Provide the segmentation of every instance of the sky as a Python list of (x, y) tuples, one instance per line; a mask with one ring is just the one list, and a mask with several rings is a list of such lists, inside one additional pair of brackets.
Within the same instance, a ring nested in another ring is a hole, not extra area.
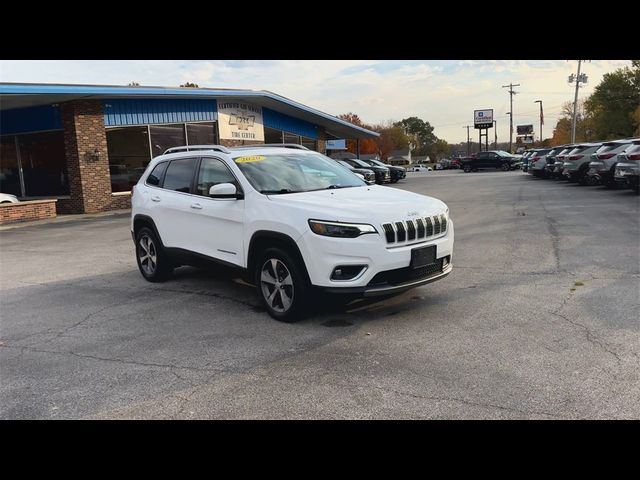
[[(238, 88), (271, 91), (333, 115), (350, 112), (357, 113), (365, 123), (374, 124), (415, 116), (431, 123), (437, 136), (451, 143), (466, 141), (466, 125), (473, 125), (473, 110), (478, 109), (493, 109), (497, 124), (498, 142), (509, 141), (509, 89), (501, 87), (511, 82), (520, 86), (514, 88), (514, 126), (521, 124), (534, 124), (536, 136), (539, 132), (539, 105), (534, 100), (542, 100), (544, 112), (543, 138), (550, 138), (563, 102), (573, 102), (574, 87), (567, 82), (567, 77), (576, 71), (578, 61), (552, 60), (451, 60), (403, 61), (349, 60), (138, 60), (80, 60), (42, 61), (0, 60), (0, 82), (66, 83), (124, 85), (134, 81), (142, 85), (175, 86), (188, 81), (196, 83), (201, 87)], [(583, 64), (582, 73), (588, 74), (588, 83), (580, 89), (580, 99), (590, 94), (606, 73), (631, 64), (628, 60), (593, 60)], [(493, 141), (494, 132), (490, 129), (489, 140)], [(472, 139), (477, 139), (477, 131), (472, 131)]]

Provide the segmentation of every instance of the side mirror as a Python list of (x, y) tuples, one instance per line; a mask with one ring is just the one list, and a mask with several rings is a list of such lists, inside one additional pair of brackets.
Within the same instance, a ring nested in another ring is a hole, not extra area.
[(211, 198), (222, 199), (239, 199), (243, 198), (243, 195), (237, 191), (236, 186), (230, 183), (220, 183), (209, 188), (209, 195)]

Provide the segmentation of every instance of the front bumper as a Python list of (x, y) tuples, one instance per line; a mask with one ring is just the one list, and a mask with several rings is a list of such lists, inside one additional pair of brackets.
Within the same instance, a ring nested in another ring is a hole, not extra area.
[(323, 290), (328, 293), (343, 294), (353, 294), (360, 295), (367, 297), (381, 296), (399, 293), (430, 283), (437, 281), (449, 275), (453, 269), (453, 264), (449, 262), (441, 271), (423, 278), (408, 281), (396, 284), (378, 285), (359, 287), (347, 287), (343, 288), (329, 287), (324, 287)]
[[(380, 233), (363, 235), (357, 238), (336, 238), (320, 236), (309, 231), (304, 233), (297, 243), (304, 260), (312, 285), (334, 292), (354, 293), (370, 295), (407, 289), (442, 278), (450, 272), (453, 252), (454, 232), (453, 221), (449, 218), (446, 233), (439, 237), (416, 241), (406, 244), (387, 244), (381, 226), (375, 225)], [(412, 249), (431, 245), (436, 245), (436, 263), (447, 257), (448, 265), (438, 269), (431, 269), (424, 278), (411, 278), (411, 284), (405, 285), (395, 277), (388, 286), (381, 285), (378, 274), (389, 273), (408, 268), (411, 262), (411, 253)], [(331, 280), (332, 273), (337, 266), (365, 265), (366, 269), (352, 280)]]

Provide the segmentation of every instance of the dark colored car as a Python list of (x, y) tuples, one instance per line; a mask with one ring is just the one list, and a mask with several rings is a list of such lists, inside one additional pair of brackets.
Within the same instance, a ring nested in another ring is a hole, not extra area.
[(355, 173), (362, 175), (367, 183), (374, 184), (376, 179), (375, 174), (371, 169), (355, 168), (348, 163), (343, 160), (336, 160), (340, 165), (346, 168)]
[(504, 171), (509, 171), (515, 168), (518, 160), (519, 160), (507, 152), (503, 151), (482, 151), (484, 152), (479, 152), (472, 158), (465, 158), (462, 160), (462, 164), (464, 172), (476, 171), (482, 168), (500, 169)]
[(400, 180), (406, 178), (406, 170), (402, 167), (394, 166), (386, 164), (378, 160), (368, 159), (366, 160), (362, 159), (360, 160), (364, 162), (371, 166), (384, 167), (389, 168), (390, 172), (391, 179), (391, 183), (395, 183)]
[(391, 182), (391, 177), (390, 170), (387, 166), (383, 167), (376, 166), (372, 166), (358, 159), (342, 159), (342, 161), (348, 164), (354, 168), (368, 169), (373, 171), (375, 175), (375, 179), (376, 183), (380, 184), (387, 183)]

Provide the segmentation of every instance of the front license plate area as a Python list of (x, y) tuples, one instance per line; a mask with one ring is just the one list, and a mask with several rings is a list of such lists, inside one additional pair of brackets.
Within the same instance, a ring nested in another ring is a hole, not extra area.
[(431, 245), (431, 246), (416, 248), (412, 249), (411, 254), (411, 259), (410, 268), (416, 269), (424, 267), (436, 262), (436, 245)]

